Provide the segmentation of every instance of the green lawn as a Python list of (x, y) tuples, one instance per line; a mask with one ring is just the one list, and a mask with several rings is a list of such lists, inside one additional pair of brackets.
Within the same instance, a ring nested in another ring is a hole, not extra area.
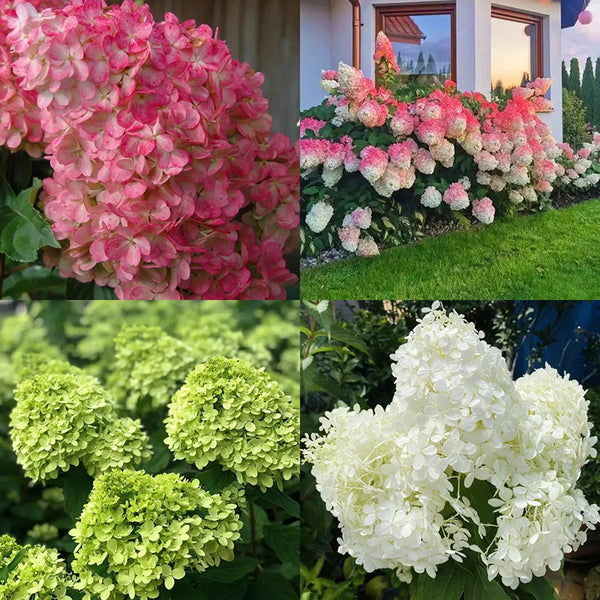
[(600, 198), (563, 209), (497, 222), (490, 226), (468, 231), (461, 231), (423, 240), (418, 243), (386, 250), (377, 258), (357, 258), (303, 270), (301, 277), (301, 297), (309, 299), (588, 299), (600, 299)]

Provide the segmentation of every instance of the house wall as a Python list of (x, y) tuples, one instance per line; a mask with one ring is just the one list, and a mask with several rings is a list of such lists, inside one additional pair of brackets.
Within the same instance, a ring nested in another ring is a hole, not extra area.
[[(300, 109), (303, 110), (319, 104), (324, 99), (325, 95), (320, 85), (320, 75), (322, 70), (337, 68), (337, 63), (333, 66), (331, 57), (332, 45), (332, 23), (329, 0), (301, 0), (300, 7), (300, 50), (301, 54), (300, 75)], [(351, 34), (351, 25), (345, 35)]]
[[(559, 2), (546, 2), (538, 0), (456, 0), (457, 40), (457, 83), (460, 90), (477, 91), (489, 95), (491, 78), (491, 50), (490, 46), (491, 28), (490, 14), (492, 5), (513, 8), (545, 16), (544, 23), (545, 55), (544, 59), (545, 71), (544, 76), (553, 78), (550, 96), (555, 108), (554, 113), (540, 114), (540, 118), (549, 125), (557, 139), (562, 140), (561, 40), (561, 8)], [(307, 108), (320, 102), (324, 96), (322, 91), (304, 87), (304, 80), (318, 79), (321, 69), (337, 68), (340, 61), (351, 63), (352, 55), (352, 10), (349, 0), (329, 0), (329, 17), (320, 19), (320, 30), (310, 31), (310, 22), (304, 18), (305, 5), (309, 7), (318, 5), (323, 14), (327, 7), (327, 0), (302, 0), (301, 26), (302, 30), (301, 67), (303, 78), (301, 89), (301, 107)], [(374, 77), (374, 64), (372, 59), (375, 42), (375, 6), (415, 2), (413, 0), (362, 0), (362, 33), (361, 68), (368, 77)], [(331, 23), (328, 31), (324, 36), (322, 27), (325, 22)], [(422, 5), (436, 0), (421, 0)], [(312, 68), (317, 62), (320, 67)], [(315, 18), (314, 10), (310, 15)]]

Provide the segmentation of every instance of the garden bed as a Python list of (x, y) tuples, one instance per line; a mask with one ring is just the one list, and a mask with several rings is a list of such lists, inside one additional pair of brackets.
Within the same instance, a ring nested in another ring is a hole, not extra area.
[(597, 297), (600, 293), (600, 275), (597, 268), (600, 257), (596, 232), (600, 223), (600, 199), (594, 199), (565, 209), (495, 223), (479, 230), (460, 231), (426, 239), (416, 244), (389, 249), (368, 260), (357, 258), (303, 270), (301, 292), (302, 298), (411, 298), (450, 297), (464, 299), (510, 299), (519, 298), (546, 299), (560, 297), (564, 299), (584, 299)]

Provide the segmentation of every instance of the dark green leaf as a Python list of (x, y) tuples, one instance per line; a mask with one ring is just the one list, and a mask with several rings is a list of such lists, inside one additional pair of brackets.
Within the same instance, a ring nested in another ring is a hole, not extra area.
[(367, 353), (367, 349), (362, 340), (349, 331), (340, 327), (337, 324), (332, 325), (330, 330), (330, 334), (332, 338), (343, 342), (347, 345), (352, 347), (364, 353)]
[(438, 598), (446, 600), (458, 600), (462, 597), (466, 582), (467, 577), (465, 572), (454, 560), (450, 560), (439, 567), (437, 576), (433, 579), (426, 573), (416, 575), (411, 584), (411, 600), (429, 600), (434, 598)]
[(16, 298), (23, 294), (31, 292), (48, 291), (53, 290), (57, 292), (64, 291), (66, 281), (55, 272), (38, 265), (35, 265), (14, 273), (5, 279), (3, 293), (4, 297), (11, 297)]
[(222, 492), (224, 488), (236, 481), (236, 477), (232, 472), (223, 470), (219, 464), (215, 463), (212, 463), (198, 473), (196, 477), (200, 482), (202, 487), (211, 493), (217, 493)]
[(13, 260), (19, 262), (34, 262), (37, 258), (38, 250), (45, 246), (60, 247), (53, 234), (51, 227), (39, 211), (32, 206), (41, 185), (40, 180), (35, 180), (33, 186), (23, 191), (16, 196), (5, 182), (0, 183), (0, 204), (3, 208), (0, 235), (0, 250)]
[(538, 577), (526, 584), (520, 584), (519, 589), (522, 589), (536, 599), (534, 600), (556, 600), (558, 597), (551, 583), (546, 579), (542, 577)]
[(231, 583), (241, 580), (254, 571), (258, 565), (258, 560), (252, 557), (246, 556), (237, 557), (233, 562), (223, 562), (217, 567), (212, 567), (199, 575), (197, 579), (202, 582)]
[(84, 467), (81, 465), (76, 468), (71, 467), (68, 472), (64, 475), (63, 482), (63, 491), (65, 502), (65, 511), (75, 522), (79, 517), (82, 510), (87, 501), (93, 485), (93, 480), (86, 471)]
[(263, 500), (281, 508), (289, 515), (296, 518), (300, 517), (300, 504), (294, 500), (289, 496), (277, 488), (272, 487), (267, 489), (258, 500), (264, 507), (265, 503), (261, 501)]
[(273, 549), (280, 560), (285, 563), (299, 564), (300, 554), (300, 528), (296, 525), (268, 525), (263, 528), (264, 538), (267, 545)]
[(249, 591), (249, 593), (244, 600), (298, 600), (298, 595), (288, 581), (280, 574), (263, 571), (259, 575)]
[(496, 580), (488, 581), (487, 573), (477, 557), (469, 557), (461, 567), (463, 571), (468, 573), (465, 586), (465, 600), (480, 600), (484, 598), (487, 600), (510, 600), (510, 598), (499, 583)]
[(163, 442), (164, 435), (162, 432), (158, 432), (150, 437), (150, 441), (153, 451), (152, 458), (142, 465), (143, 470), (149, 473), (157, 473), (165, 469), (171, 460), (172, 456), (168, 448)]

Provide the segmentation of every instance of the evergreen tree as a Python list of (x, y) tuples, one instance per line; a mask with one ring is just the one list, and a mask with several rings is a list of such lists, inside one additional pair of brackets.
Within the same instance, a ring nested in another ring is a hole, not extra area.
[(596, 130), (596, 131), (600, 131), (600, 80), (595, 80), (594, 85), (594, 93), (593, 100), (592, 115), (591, 122)]
[(572, 91), (573, 91), (579, 96), (581, 93), (581, 80), (579, 63), (578, 58), (572, 58), (570, 64), (569, 86), (567, 87)]
[[(566, 88), (566, 89), (570, 89), (569, 86), (569, 75), (564, 59), (562, 62), (562, 86)], [(598, 60), (600, 61), (600, 57)], [(596, 74), (596, 78), (597, 80), (597, 76)]]
[(437, 74), (437, 66), (434, 58), (431, 53), (430, 55), (429, 53), (427, 64), (426, 72), (433, 75)]
[(425, 70), (426, 66), (424, 57), (422, 51), (421, 51), (418, 56), (417, 60), (416, 71), (417, 74), (423, 74)]
[(595, 89), (596, 85), (593, 65), (591, 57), (587, 57), (582, 79), (581, 92), (580, 96), (586, 109), (586, 115), (588, 122), (592, 122), (593, 118)]
[(595, 78), (596, 82), (600, 82), (600, 58), (599, 56), (596, 60), (595, 69)]

